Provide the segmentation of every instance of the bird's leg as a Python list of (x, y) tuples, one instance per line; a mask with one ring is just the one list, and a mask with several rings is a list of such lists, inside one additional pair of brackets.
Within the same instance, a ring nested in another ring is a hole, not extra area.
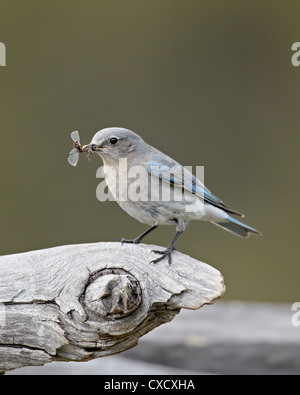
[(168, 256), (168, 261), (170, 266), (172, 261), (171, 259), (171, 255), (172, 253), (175, 249), (175, 243), (179, 237), (184, 231), (186, 227), (186, 225), (183, 219), (179, 218), (178, 219), (174, 219), (174, 220), (177, 224), (176, 228), (177, 232), (172, 242), (171, 243), (165, 250), (161, 251), (157, 250), (153, 250), (152, 252), (157, 253), (162, 255), (162, 256), (156, 259), (150, 262), (157, 263), (159, 262)]
[(123, 238), (119, 238), (118, 241), (120, 241), (122, 244), (125, 243), (139, 244), (143, 238), (153, 230), (158, 227), (158, 225), (154, 225), (139, 236), (134, 239), (130, 239), (128, 240)]
[(157, 263), (164, 259), (164, 258), (168, 257), (168, 261), (170, 266), (172, 262), (171, 256), (172, 252), (176, 249), (174, 244), (175, 244), (176, 241), (183, 232), (184, 231), (177, 231), (177, 232), (173, 240), (169, 246), (164, 250), (163, 251), (157, 250), (152, 250), (152, 252), (156, 253), (161, 254), (161, 257), (151, 261), (151, 263)]

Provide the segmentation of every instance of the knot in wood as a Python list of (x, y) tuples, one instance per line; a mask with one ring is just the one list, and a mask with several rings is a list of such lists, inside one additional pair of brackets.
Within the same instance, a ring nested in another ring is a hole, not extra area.
[(134, 312), (139, 306), (142, 300), (142, 294), (140, 285), (136, 278), (122, 269), (107, 269), (101, 271), (92, 277), (85, 291), (84, 304), (85, 308), (90, 320), (94, 320), (98, 321), (100, 317), (106, 319), (120, 319)]

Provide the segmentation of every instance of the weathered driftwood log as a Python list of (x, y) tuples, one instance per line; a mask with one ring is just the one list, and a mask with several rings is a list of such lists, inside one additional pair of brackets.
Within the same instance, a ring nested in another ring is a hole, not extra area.
[(40, 365), (56, 360), (81, 361), (122, 352), (136, 345), (139, 338), (156, 327), (173, 319), (181, 308), (198, 309), (204, 304), (211, 304), (223, 294), (225, 289), (222, 275), (215, 269), (178, 252), (174, 252), (172, 266), (166, 260), (157, 264), (149, 263), (156, 256), (150, 251), (158, 246), (140, 245), (122, 245), (118, 243), (95, 243), (91, 244), (71, 245), (0, 257), (0, 372), (30, 365)]

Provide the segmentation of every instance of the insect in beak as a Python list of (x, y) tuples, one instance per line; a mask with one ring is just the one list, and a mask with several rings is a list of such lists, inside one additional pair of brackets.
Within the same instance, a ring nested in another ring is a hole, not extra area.
[(82, 146), (82, 151), (87, 153), (89, 155), (93, 154), (93, 153), (95, 150), (95, 146), (91, 144), (86, 145)]
[(73, 148), (70, 152), (69, 154), (68, 161), (72, 166), (76, 166), (78, 162), (80, 153), (85, 152), (88, 154), (88, 159), (90, 158), (89, 157), (93, 152), (92, 148), (91, 150), (91, 145), (87, 145), (81, 146), (80, 142), (79, 131), (75, 131), (71, 133), (71, 138), (73, 141)]

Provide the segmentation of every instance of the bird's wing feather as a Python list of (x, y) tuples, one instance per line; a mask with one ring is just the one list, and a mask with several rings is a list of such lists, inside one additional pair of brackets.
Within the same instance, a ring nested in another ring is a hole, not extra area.
[(224, 207), (224, 205), (220, 199), (214, 195), (193, 175), (186, 169), (182, 166), (175, 162), (173, 166), (168, 165), (160, 162), (154, 161), (149, 161), (145, 163), (147, 170), (150, 174), (166, 181), (173, 185), (181, 187), (196, 195), (200, 197), (205, 201), (212, 204), (217, 205)]
[(161, 161), (149, 160), (145, 164), (148, 173), (170, 183), (172, 185), (181, 187), (187, 190), (203, 199), (207, 203), (211, 204), (227, 212), (242, 216), (243, 215), (226, 207), (226, 206), (220, 199), (209, 191), (200, 180), (195, 177), (195, 176), (182, 166), (176, 162), (172, 160), (172, 166)]

